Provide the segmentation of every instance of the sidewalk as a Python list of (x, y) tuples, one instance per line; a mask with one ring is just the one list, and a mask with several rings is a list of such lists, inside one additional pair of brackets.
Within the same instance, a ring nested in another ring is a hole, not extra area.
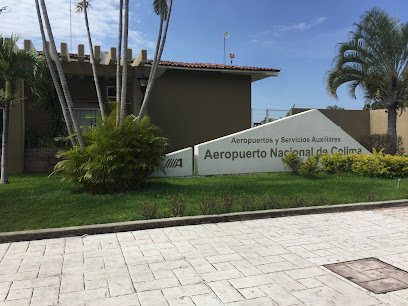
[(321, 265), (364, 258), (374, 257), (404, 270), (408, 270), (408, 207), (377, 210), (310, 215), (168, 228), (78, 237), (0, 244), (0, 305), (212, 305), (408, 305), (408, 289), (382, 294), (374, 294), (339, 276)]

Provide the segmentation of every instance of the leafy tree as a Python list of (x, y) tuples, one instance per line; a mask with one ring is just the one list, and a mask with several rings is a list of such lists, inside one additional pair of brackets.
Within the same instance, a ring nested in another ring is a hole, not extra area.
[[(42, 75), (45, 70), (45, 65), (41, 56), (34, 52), (22, 50), (16, 52), (16, 43), (18, 39), (18, 36), (13, 35), (8, 41), (0, 35), (0, 78), (4, 83), (4, 88), (0, 88), (0, 104), (3, 108), (3, 122), (2, 145), (1, 170), (1, 177), (0, 184), (8, 184), (8, 144), (9, 122), (9, 117), (10, 107), (15, 103), (20, 102), (21, 98), (19, 97), (18, 80), (21, 79), (28, 83), (33, 88), (35, 83), (42, 80)], [(39, 93), (39, 91), (33, 93)]]
[(89, 1), (83, 0), (78, 3), (76, 7), (76, 10), (78, 13), (83, 12), (84, 14), (85, 24), (87, 32), (89, 46), (90, 52), (90, 60), (92, 68), (95, 86), (97, 94), (97, 97), (101, 114), (102, 120), (105, 120), (105, 109), (103, 100), (100, 86), (96, 69), (95, 59), (92, 41), (89, 25), (88, 16), (87, 12), (90, 5)]
[[(167, 33), (171, 12), (173, 0), (170, 0), (169, 4), (167, 4), (167, 0), (154, 0), (153, 6), (156, 14), (160, 15), (160, 22), (159, 33), (155, 53), (151, 69), (147, 88), (139, 114), (137, 121), (138, 125), (145, 115), (147, 111), (147, 107), (150, 97), (152, 89), (156, 79), (157, 68), (158, 68), (162, 53), (164, 49)], [(163, 24), (164, 20), (166, 21), (164, 31), (163, 30)]]
[(332, 106), (328, 106), (327, 109), (332, 110), (344, 110), (344, 108), (342, 107), (336, 106), (338, 105), (334, 105)]
[(396, 138), (396, 122), (397, 110), (403, 107), (403, 103), (407, 94), (408, 80), (408, 69), (407, 65), (408, 55), (408, 23), (400, 23), (396, 18), (392, 18), (384, 11), (376, 7), (362, 15), (359, 23), (354, 23), (355, 29), (350, 34), (350, 40), (339, 44), (338, 53), (334, 60), (334, 67), (329, 73), (327, 81), (327, 87), (330, 94), (337, 98), (336, 92), (339, 86), (348, 84), (350, 95), (355, 98), (357, 86), (362, 89), (367, 100), (381, 104), (387, 109), (388, 117), (388, 125), (387, 134)]

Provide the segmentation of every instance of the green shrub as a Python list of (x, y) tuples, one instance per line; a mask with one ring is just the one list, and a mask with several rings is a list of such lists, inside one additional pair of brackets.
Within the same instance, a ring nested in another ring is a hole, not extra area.
[(57, 156), (64, 159), (55, 166), (53, 173), (62, 172), (64, 181), (80, 183), (82, 191), (93, 193), (108, 193), (121, 192), (140, 188), (149, 176), (155, 171), (163, 170), (161, 164), (167, 144), (167, 139), (159, 136), (159, 129), (151, 123), (148, 117), (143, 118), (139, 126), (135, 125), (137, 117), (129, 114), (121, 127), (116, 127), (116, 115), (113, 111), (106, 119), (93, 127), (86, 127), (83, 132), (86, 147), (83, 152), (78, 145), (69, 150), (59, 152)]
[(347, 172), (348, 170), (348, 160), (340, 153), (334, 153), (333, 155), (325, 154), (324, 153), (321, 157), (321, 162), (325, 171), (329, 173), (336, 174), (343, 172)]
[(282, 158), (282, 162), (283, 162), (285, 168), (292, 171), (292, 172), (296, 174), (299, 173), (299, 172), (301, 168), (302, 162), (301, 158), (295, 153), (291, 152), (287, 154)]
[(363, 146), (368, 150), (373, 153), (373, 149), (377, 152), (382, 151), (386, 154), (396, 154), (403, 155), (404, 153), (403, 141), (401, 136), (393, 136), (386, 134), (374, 134), (370, 135), (361, 136), (356, 138), (360, 143)]
[(302, 163), (300, 169), (300, 173), (304, 176), (308, 178), (316, 178), (320, 171), (319, 166), (319, 164), (320, 156), (318, 155), (314, 156), (308, 156), (306, 160)]
[(179, 195), (173, 196), (170, 201), (170, 209), (174, 217), (180, 216), (184, 216), (186, 208), (187, 208), (187, 203), (184, 198), (180, 193)]
[(352, 169), (353, 172), (363, 176), (389, 178), (400, 177), (400, 178), (408, 176), (408, 158), (404, 156), (393, 156), (388, 154), (384, 155), (382, 151), (378, 152), (377, 153), (375, 149), (373, 155), (361, 155), (353, 160)]
[(217, 202), (210, 194), (205, 194), (207, 195), (202, 196), (199, 202), (199, 207), (203, 215), (217, 214), (219, 210), (219, 206)]
[(224, 195), (221, 202), (220, 201), (219, 209), (220, 213), (230, 213), (232, 212), (235, 200), (235, 196), (232, 194), (230, 195)]
[(152, 201), (151, 201), (144, 203), (141, 207), (141, 213), (143, 217), (147, 220), (152, 219), (157, 219), (158, 217), (158, 207), (156, 203)]

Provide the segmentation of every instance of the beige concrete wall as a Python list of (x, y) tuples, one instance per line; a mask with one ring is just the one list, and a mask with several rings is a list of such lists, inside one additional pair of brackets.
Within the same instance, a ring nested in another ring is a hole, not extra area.
[[(374, 110), (370, 111), (371, 120), (370, 121), (370, 128), (371, 134), (383, 134), (387, 133), (388, 121), (388, 116), (384, 109)], [(408, 112), (402, 112), (402, 115), (399, 111), (397, 114), (397, 135), (402, 137), (404, 148), (406, 153), (408, 153)]]
[(204, 72), (181, 70), (168, 70), (157, 80), (148, 109), (148, 113), (154, 123), (161, 128), (165, 136), (169, 138), (171, 146), (168, 150), (169, 152), (191, 146), (249, 128), (251, 124), (251, 87), (250, 76), (229, 75), (215, 72)]

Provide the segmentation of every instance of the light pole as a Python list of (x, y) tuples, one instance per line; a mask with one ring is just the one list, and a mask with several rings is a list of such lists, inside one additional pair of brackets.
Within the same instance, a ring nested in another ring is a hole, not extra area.
[(226, 38), (229, 38), (229, 34), (230, 33), (226, 32), (224, 34), (224, 65), (226, 65)]

